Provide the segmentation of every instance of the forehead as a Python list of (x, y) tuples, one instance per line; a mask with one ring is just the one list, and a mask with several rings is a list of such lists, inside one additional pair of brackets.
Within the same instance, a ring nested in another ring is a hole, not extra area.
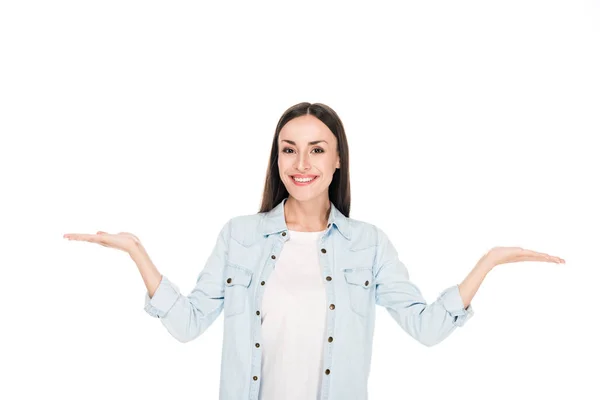
[(306, 142), (319, 139), (326, 140), (331, 143), (331, 141), (335, 139), (335, 137), (329, 128), (317, 118), (311, 115), (305, 115), (300, 117), (297, 117), (287, 122), (281, 130), (279, 136), (279, 140), (286, 139), (298, 142), (306, 141)]

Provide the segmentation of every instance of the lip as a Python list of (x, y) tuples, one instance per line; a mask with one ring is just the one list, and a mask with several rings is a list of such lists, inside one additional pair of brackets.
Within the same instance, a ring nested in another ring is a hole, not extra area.
[[(318, 175), (305, 175), (297, 174), (295, 175), (291, 175), (290, 177), (293, 183), (297, 186), (307, 186), (311, 184), (316, 181), (319, 177)], [(311, 181), (303, 183), (304, 182), (299, 182), (295, 181), (294, 177), (301, 178), (315, 178), (311, 180)]]

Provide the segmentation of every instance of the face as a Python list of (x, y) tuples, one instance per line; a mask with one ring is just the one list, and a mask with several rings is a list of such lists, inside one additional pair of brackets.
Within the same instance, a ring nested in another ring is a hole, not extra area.
[[(316, 198), (320, 196), (328, 196), (328, 188), (332, 180), (335, 169), (341, 167), (337, 150), (337, 139), (328, 127), (317, 118), (311, 115), (305, 115), (291, 120), (281, 129), (278, 140), (278, 164), (280, 177), (290, 195), (300, 201), (304, 201)], [(294, 180), (294, 177), (303, 178), (300, 182)]]

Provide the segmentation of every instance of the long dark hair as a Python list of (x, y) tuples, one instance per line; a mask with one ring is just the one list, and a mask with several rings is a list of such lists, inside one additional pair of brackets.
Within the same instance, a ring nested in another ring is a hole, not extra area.
[(295, 118), (305, 115), (313, 115), (326, 125), (336, 137), (338, 145), (337, 149), (340, 160), (340, 168), (335, 171), (328, 190), (330, 200), (341, 213), (349, 218), (351, 201), (350, 188), (349, 165), (349, 153), (347, 140), (342, 121), (334, 110), (325, 104), (319, 103), (302, 102), (287, 109), (281, 117), (277, 125), (273, 139), (270, 157), (266, 175), (261, 207), (259, 213), (270, 211), (284, 199), (289, 193), (280, 179), (278, 165), (278, 139), (281, 130), (286, 123)]

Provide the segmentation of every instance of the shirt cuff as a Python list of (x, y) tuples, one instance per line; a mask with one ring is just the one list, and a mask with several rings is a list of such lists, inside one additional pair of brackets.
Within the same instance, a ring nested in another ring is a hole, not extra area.
[(159, 284), (152, 298), (151, 299), (147, 290), (145, 294), (145, 301), (144, 310), (150, 315), (156, 318), (163, 318), (173, 306), (177, 300), (180, 294), (178, 288), (173, 284), (163, 275)]
[(473, 316), (474, 312), (471, 304), (465, 308), (460, 294), (458, 285), (454, 285), (443, 292), (440, 296), (442, 305), (453, 318), (454, 325), (458, 326), (462, 326)]

